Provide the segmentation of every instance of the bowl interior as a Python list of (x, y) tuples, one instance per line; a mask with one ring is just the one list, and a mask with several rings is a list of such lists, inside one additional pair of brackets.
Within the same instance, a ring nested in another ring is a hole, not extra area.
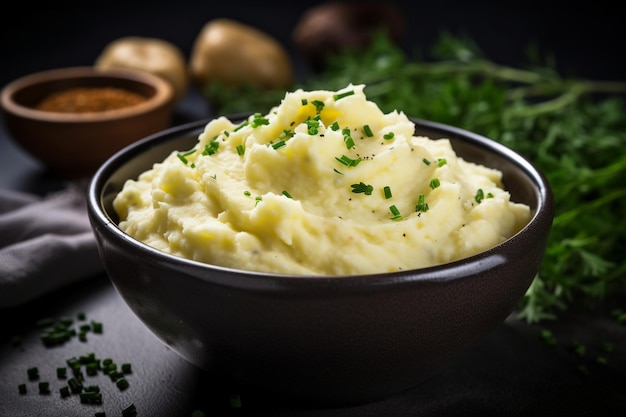
[[(52, 120), (75, 120), (114, 117), (121, 112), (132, 112), (144, 110), (146, 106), (160, 105), (168, 101), (168, 91), (166, 83), (153, 75), (124, 70), (114, 70), (104, 71), (89, 67), (76, 67), (42, 72), (18, 79), (6, 87), (3, 94), (3, 106), (6, 111), (12, 112), (25, 118)], [(78, 87), (91, 88), (114, 87), (138, 94), (144, 97), (146, 101), (135, 106), (96, 114), (72, 113), (58, 113), (39, 110), (34, 107), (51, 94)]]
[(153, 97), (156, 93), (156, 88), (152, 85), (141, 82), (137, 80), (120, 78), (108, 76), (104, 75), (83, 76), (72, 78), (52, 80), (45, 80), (40, 83), (31, 85), (27, 85), (23, 88), (16, 91), (13, 95), (13, 99), (16, 103), (25, 107), (33, 108), (43, 99), (53, 93), (66, 90), (75, 87), (108, 87), (113, 86), (138, 93), (147, 98)]

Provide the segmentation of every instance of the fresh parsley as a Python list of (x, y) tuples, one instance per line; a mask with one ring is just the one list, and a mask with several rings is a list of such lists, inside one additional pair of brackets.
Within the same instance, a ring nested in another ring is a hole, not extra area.
[[(497, 140), (532, 160), (549, 180), (555, 194), (556, 212), (545, 256), (539, 272), (518, 308), (518, 318), (531, 322), (553, 319), (574, 304), (594, 305), (608, 297), (626, 294), (626, 264), (623, 260), (626, 244), (626, 188), (623, 184), (626, 177), (626, 81), (595, 81), (562, 76), (557, 70), (555, 61), (541, 57), (536, 48), (530, 47), (528, 68), (515, 68), (501, 65), (489, 59), (469, 37), (442, 33), (432, 52), (419, 55), (430, 58), (414, 58), (380, 34), (366, 51), (344, 52), (330, 58), (326, 68), (294, 88), (337, 90), (349, 83), (366, 84), (366, 96), (386, 112), (400, 109), (409, 116), (457, 126)], [(215, 85), (210, 93), (220, 113), (225, 114), (268, 108), (279, 103), (285, 92), (278, 90), (258, 94), (252, 90), (247, 94)], [(428, 211), (427, 202), (417, 201), (416, 212)], [(336, 158), (344, 165), (351, 165), (349, 158)]]

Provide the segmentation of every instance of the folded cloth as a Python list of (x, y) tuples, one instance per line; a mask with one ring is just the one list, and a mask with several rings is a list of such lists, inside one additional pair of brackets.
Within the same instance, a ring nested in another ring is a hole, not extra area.
[(85, 187), (79, 183), (70, 183), (65, 189), (41, 196), (10, 190), (0, 190), (0, 307), (11, 307), (27, 302), (70, 283), (94, 276), (103, 270), (95, 240), (86, 211), (86, 194)]

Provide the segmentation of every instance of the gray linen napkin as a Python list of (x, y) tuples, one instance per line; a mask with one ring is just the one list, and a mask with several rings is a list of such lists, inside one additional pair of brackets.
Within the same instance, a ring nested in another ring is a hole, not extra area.
[(86, 196), (84, 186), (71, 182), (65, 189), (41, 196), (10, 190), (0, 190), (0, 308), (15, 306), (29, 301), (73, 282), (93, 276), (102, 271), (103, 267), (98, 254), (95, 239), (88, 218), (86, 208)]

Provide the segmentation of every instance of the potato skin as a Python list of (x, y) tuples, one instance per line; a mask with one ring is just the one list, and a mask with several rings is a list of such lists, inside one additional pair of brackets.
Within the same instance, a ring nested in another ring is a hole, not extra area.
[(405, 33), (405, 24), (404, 15), (396, 4), (383, 2), (348, 2), (331, 1), (312, 7), (303, 13), (292, 34), (293, 41), (314, 70), (322, 70), (326, 63), (328, 56), (345, 51), (356, 51), (366, 48), (371, 43), (373, 32), (382, 31), (394, 42), (401, 43)]
[(149, 72), (163, 78), (171, 84), (174, 90), (174, 101), (178, 102), (186, 93), (189, 85), (189, 74), (184, 53), (177, 46), (166, 40), (157, 38), (134, 36), (128, 36), (117, 39), (106, 45), (96, 60), (95, 66), (104, 69), (116, 68), (133, 69)]
[(193, 45), (189, 64), (191, 77), (194, 83), (203, 90), (212, 82), (219, 82), (233, 87), (242, 86), (252, 86), (264, 89), (288, 88), (292, 85), (294, 76), (291, 60), (285, 48), (275, 39), (268, 34), (255, 28), (234, 20), (223, 18), (218, 18), (210, 21), (202, 28)]

